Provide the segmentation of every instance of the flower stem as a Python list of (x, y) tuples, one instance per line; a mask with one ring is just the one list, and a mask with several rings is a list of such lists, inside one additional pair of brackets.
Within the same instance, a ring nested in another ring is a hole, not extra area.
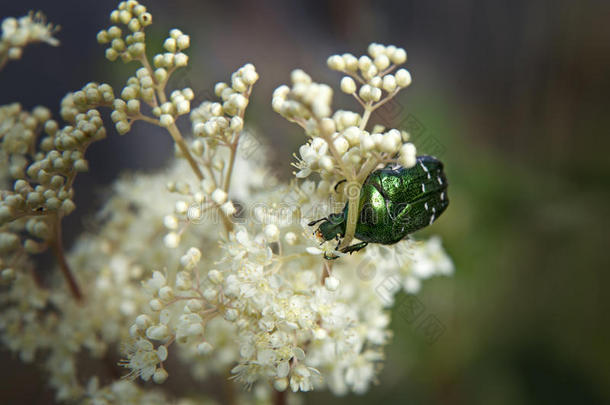
[(235, 160), (238, 144), (238, 140), (237, 140), (231, 145), (230, 150), (230, 155), (228, 163), (227, 171), (225, 175), (223, 187), (223, 190), (228, 193), (229, 191), (230, 183)]
[(7, 64), (8, 60), (9, 59), (7, 54), (3, 54), (1, 55), (0, 56), (0, 70), (2, 70), (5, 66)]
[(348, 197), (348, 216), (346, 226), (346, 231), (340, 247), (341, 249), (347, 247), (351, 242), (355, 234), (356, 227), (358, 220), (359, 209), (360, 195), (360, 191), (361, 184), (358, 184), (359, 190)]
[(62, 243), (61, 226), (59, 217), (57, 219), (54, 226), (55, 230), (55, 235), (54, 239), (51, 243), (51, 245), (53, 252), (56, 257), (58, 264), (73, 296), (78, 301), (82, 301), (83, 297), (81, 290), (72, 272), (66, 259)]
[(223, 392), (223, 399), (225, 404), (232, 405), (236, 405), (237, 403), (236, 401), (234, 387), (230, 380), (231, 374), (228, 370), (222, 384)]
[(365, 130), (367, 124), (370, 118), (370, 116), (373, 110), (371, 102), (368, 102), (365, 107), (363, 116), (362, 117), (359, 127), (360, 130)]
[(183, 155), (190, 165), (195, 174), (201, 182), (204, 178), (203, 174), (197, 163), (194, 159), (189, 150), (179, 130), (174, 123), (167, 128), (174, 141), (178, 146)]
[(272, 400), (273, 405), (286, 405), (287, 403), (287, 392), (286, 390), (282, 391), (273, 390), (273, 396)]

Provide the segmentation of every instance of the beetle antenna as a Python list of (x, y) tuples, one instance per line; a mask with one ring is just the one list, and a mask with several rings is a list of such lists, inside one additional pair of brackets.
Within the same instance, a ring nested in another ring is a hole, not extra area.
[(315, 220), (308, 223), (308, 226), (313, 226), (318, 223), (325, 220), (328, 220), (328, 218), (320, 218), (322, 219)]
[(337, 192), (337, 189), (339, 185), (347, 181), (347, 179), (344, 179), (342, 180), (337, 183), (336, 184), (334, 187), (334, 191)]

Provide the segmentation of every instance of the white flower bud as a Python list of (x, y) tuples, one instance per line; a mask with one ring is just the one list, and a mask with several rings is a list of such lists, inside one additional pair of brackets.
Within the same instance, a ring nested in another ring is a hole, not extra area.
[(165, 308), (166, 309), (161, 310), (159, 314), (159, 322), (167, 325), (171, 320), (171, 312), (169, 309)]
[(374, 63), (378, 70), (381, 71), (387, 68), (390, 64), (390, 59), (384, 54), (380, 54), (374, 57)]
[(239, 313), (236, 309), (230, 308), (228, 309), (227, 309), (224, 315), (224, 318), (228, 321), (232, 322), (236, 320), (238, 318), (239, 314)]
[(382, 92), (380, 88), (376, 87), (372, 87), (371, 90), (371, 100), (375, 101), (379, 101), (382, 95)]
[(324, 282), (325, 283), (325, 287), (330, 291), (336, 291), (339, 285), (339, 280), (333, 276), (327, 276)]
[(356, 84), (354, 80), (350, 77), (348, 76), (344, 76), (341, 80), (340, 86), (342, 91), (347, 94), (351, 94), (355, 93), (356, 89)]
[(348, 141), (351, 146), (356, 146), (360, 144), (360, 136), (361, 132), (358, 127), (352, 126), (351, 126), (346, 129), (343, 133), (344, 138)]
[(325, 329), (321, 328), (317, 328), (314, 332), (314, 338), (318, 340), (322, 340), (327, 338), (328, 337), (328, 333)]
[(128, 29), (133, 32), (136, 32), (140, 30), (141, 28), (141, 24), (139, 20), (135, 18), (133, 18), (129, 21), (128, 25)]
[(182, 50), (188, 48), (190, 45), (190, 37), (187, 35), (180, 35), (176, 40), (176, 44), (179, 49)]
[(189, 311), (193, 312), (197, 312), (203, 309), (203, 302), (200, 300), (196, 299), (192, 299), (187, 302), (186, 309), (187, 307)]
[(208, 272), (208, 277), (214, 284), (218, 284), (222, 283), (223, 279), (224, 279), (223, 275), (220, 271), (213, 269)]
[(253, 68), (250, 69), (246, 69), (242, 74), (242, 80), (248, 85), (252, 85), (257, 81), (259, 77), (257, 73)]
[(180, 236), (178, 233), (174, 232), (169, 232), (164, 238), (164, 243), (166, 247), (171, 248), (175, 248), (179, 245), (180, 241)]
[(368, 47), (367, 51), (371, 57), (375, 58), (384, 53), (386, 48), (382, 45), (377, 43), (371, 43)]
[(334, 167), (332, 159), (328, 156), (322, 156), (319, 161), (319, 165), (325, 170), (330, 172), (331, 171), (332, 171)]
[(247, 90), (247, 86), (243, 80), (239, 77), (234, 77), (232, 80), (232, 88), (236, 91), (240, 93), (242, 93), (246, 91)]
[(215, 289), (211, 288), (207, 288), (203, 293), (203, 297), (209, 302), (213, 302), (216, 298), (217, 296), (217, 292)]
[(374, 87), (381, 87), (383, 82), (381, 77), (379, 76), (374, 76), (369, 82), (370, 85)]
[(200, 323), (193, 323), (188, 326), (186, 333), (189, 336), (199, 336), (203, 334), (204, 332), (204, 328), (202, 324)]
[(401, 87), (406, 87), (410, 85), (412, 80), (411, 77), (410, 73), (405, 69), (400, 69), (395, 73), (396, 84)]
[(407, 59), (407, 55), (406, 51), (402, 48), (397, 48), (390, 56), (391, 59), (394, 64), (399, 65), (405, 63)]
[(132, 15), (129, 11), (125, 10), (120, 10), (119, 13), (118, 17), (120, 22), (126, 25), (128, 24), (132, 17)]
[(383, 136), (380, 144), (380, 148), (382, 152), (390, 153), (392, 154), (396, 152), (400, 146), (401, 138), (400, 133), (396, 130), (392, 130)]
[(160, 124), (165, 127), (169, 127), (170, 126), (174, 123), (174, 119), (172, 115), (168, 114), (162, 114), (160, 118)]
[(279, 379), (275, 379), (273, 383), (273, 386), (277, 391), (282, 392), (286, 390), (288, 386), (288, 379), (286, 378), (277, 378)]
[(416, 150), (415, 146), (411, 143), (406, 143), (401, 146), (399, 153), (399, 162), (403, 167), (408, 168), (413, 167), (416, 162)]
[(168, 76), (167, 71), (167, 70), (163, 68), (159, 68), (154, 71), (154, 73), (155, 81), (158, 83), (164, 83)]
[(331, 55), (327, 60), (327, 64), (330, 69), (334, 70), (341, 71), (345, 69), (345, 65), (344, 61), (342, 57), (338, 55)]
[(214, 182), (210, 179), (206, 178), (201, 182), (202, 188), (205, 193), (209, 195), (212, 194), (213, 191), (215, 191), (214, 184)]
[(372, 96), (371, 94), (372, 90), (371, 86), (367, 84), (361, 86), (359, 91), (359, 95), (362, 100), (366, 102), (371, 100)]
[(123, 120), (119, 121), (115, 124), (115, 127), (117, 131), (120, 135), (123, 135), (129, 132), (131, 126), (130, 125), (127, 121)]
[(153, 380), (156, 384), (160, 384), (166, 381), (168, 377), (168, 373), (165, 369), (161, 368), (157, 368), (154, 373), (152, 378)]
[(337, 152), (341, 155), (343, 155), (349, 148), (349, 142), (342, 136), (338, 136), (333, 142), (333, 144)]
[(220, 207), (224, 214), (228, 216), (232, 216), (237, 211), (235, 207), (232, 202), (233, 201), (228, 201), (223, 204)]
[(231, 118), (230, 123), (230, 129), (233, 131), (238, 132), (242, 130), (243, 128), (244, 123), (242, 118), (238, 116), (235, 116)]
[(372, 136), (367, 133), (363, 132), (360, 136), (360, 145), (363, 151), (370, 151), (374, 149), (375, 147), (375, 142)]
[(163, 303), (158, 299), (153, 299), (149, 301), (149, 304), (150, 308), (154, 311), (160, 311), (163, 307)]
[(385, 91), (389, 93), (393, 92), (396, 88), (397, 84), (396, 83), (395, 77), (393, 75), (389, 74), (389, 75), (384, 76), (382, 86)]
[(173, 28), (175, 29), (170, 30), (169, 35), (170, 33), (170, 37), (176, 39), (180, 36), (183, 35), (182, 31), (179, 29)]
[(174, 297), (173, 289), (172, 288), (168, 286), (163, 286), (159, 291), (159, 298), (163, 301), (168, 302), (166, 301), (171, 301)]
[(362, 72), (366, 72), (371, 66), (372, 65), (372, 61), (368, 56), (364, 55), (358, 59), (358, 67)]
[(206, 342), (201, 342), (203, 343), (198, 344), (196, 348), (198, 354), (204, 356), (202, 355), (206, 355), (212, 352), (213, 348), (213, 347), (210, 343)]
[(189, 114), (190, 110), (190, 102), (187, 100), (182, 100), (176, 103), (176, 110), (179, 115)]
[(358, 60), (354, 55), (347, 53), (342, 55), (342, 58), (344, 61), (346, 69), (352, 72), (355, 72), (358, 68)]
[(291, 81), (295, 84), (300, 84), (298, 83), (306, 84), (310, 84), (312, 81), (311, 77), (301, 69), (296, 69), (291, 72)]
[(273, 224), (269, 224), (265, 226), (264, 231), (265, 235), (269, 241), (275, 241), (279, 239), (280, 231), (278, 227)]
[(297, 239), (297, 235), (293, 232), (289, 232), (285, 234), (284, 238), (287, 244), (289, 245), (293, 245), (296, 243)]
[(175, 203), (175, 207), (174, 209), (176, 213), (180, 215), (184, 215), (188, 210), (188, 204), (184, 201), (180, 200)]
[(212, 196), (211, 194), (212, 199), (216, 204), (221, 205), (227, 200), (227, 193), (223, 190), (218, 188), (213, 191)]
[(191, 289), (192, 285), (192, 281), (190, 277), (190, 273), (189, 273), (185, 271), (180, 271), (177, 275), (175, 284), (177, 289), (183, 291), (185, 291)]
[(175, 39), (170, 37), (165, 40), (163, 46), (168, 52), (175, 53), (176, 51), (176, 41)]
[(149, 316), (143, 314), (136, 317), (135, 324), (139, 330), (146, 330), (152, 323), (152, 321)]
[(177, 53), (174, 58), (174, 65), (178, 67), (183, 67), (188, 65), (188, 56), (185, 54), (181, 52), (179, 53)]
[(172, 230), (176, 230), (178, 227), (178, 222), (177, 218), (173, 215), (166, 215), (163, 220), (164, 226), (168, 229)]

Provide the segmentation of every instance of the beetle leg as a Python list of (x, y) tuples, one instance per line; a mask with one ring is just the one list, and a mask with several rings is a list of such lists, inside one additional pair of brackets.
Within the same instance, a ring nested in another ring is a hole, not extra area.
[(348, 253), (353, 254), (351, 253), (356, 252), (364, 248), (368, 245), (368, 242), (360, 242), (353, 245), (347, 247), (343, 249), (342, 250), (343, 253)]

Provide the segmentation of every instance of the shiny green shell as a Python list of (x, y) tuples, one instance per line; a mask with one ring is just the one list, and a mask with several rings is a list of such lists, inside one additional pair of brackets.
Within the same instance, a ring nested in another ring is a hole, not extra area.
[[(407, 168), (397, 165), (391, 165), (371, 173), (363, 184), (360, 195), (359, 216), (355, 237), (366, 243), (394, 244), (408, 235), (433, 223), (448, 207), (447, 184), (442, 162), (432, 156), (418, 156), (414, 167)], [(326, 240), (344, 236), (348, 212), (348, 203), (342, 213), (332, 214), (321, 224), (318, 230), (322, 237)]]

